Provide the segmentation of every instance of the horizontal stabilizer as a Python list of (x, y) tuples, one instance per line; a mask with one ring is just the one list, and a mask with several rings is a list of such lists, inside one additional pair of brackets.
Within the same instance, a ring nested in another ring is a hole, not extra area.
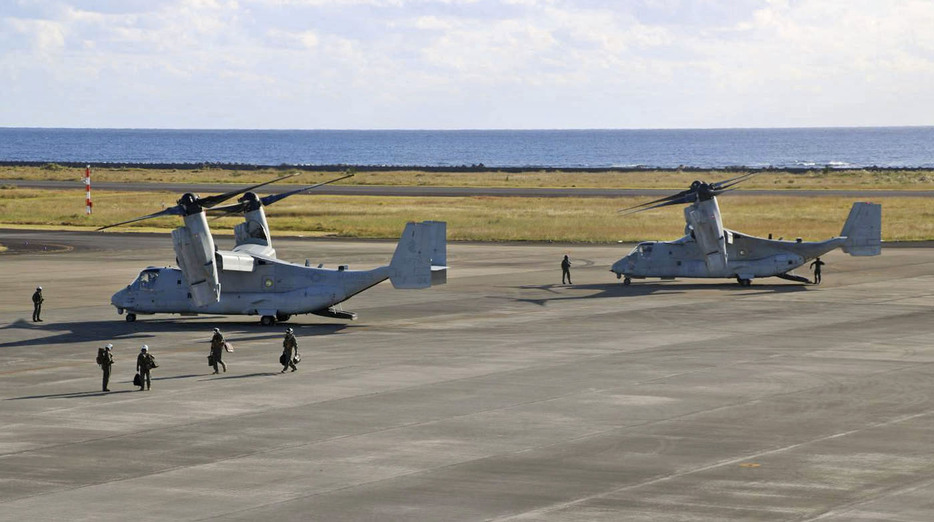
[(854, 256), (872, 256), (881, 254), (881, 204), (857, 202), (852, 207), (841, 233), (846, 238), (842, 248), (844, 252)]

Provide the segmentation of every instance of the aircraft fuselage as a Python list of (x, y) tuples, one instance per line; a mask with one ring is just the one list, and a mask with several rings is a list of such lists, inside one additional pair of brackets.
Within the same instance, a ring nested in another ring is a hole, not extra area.
[(845, 238), (840, 237), (820, 242), (809, 242), (774, 240), (748, 236), (734, 231), (726, 230), (726, 265), (712, 270), (705, 261), (705, 254), (690, 235), (668, 242), (642, 242), (628, 255), (616, 262), (611, 269), (618, 277), (635, 278), (655, 277), (666, 278), (733, 278), (748, 279), (781, 275), (800, 267), (810, 260), (843, 245)]
[(121, 312), (148, 314), (157, 313), (256, 315), (288, 315), (318, 312), (341, 302), (389, 277), (389, 266), (384, 266), (370, 270), (358, 271), (308, 267), (274, 259), (250, 259), (256, 263), (250, 270), (219, 270), (219, 279), (222, 290), (219, 301), (198, 307), (190, 296), (187, 280), (180, 269), (172, 267), (150, 267), (142, 271), (135, 281), (112, 296), (111, 303)]

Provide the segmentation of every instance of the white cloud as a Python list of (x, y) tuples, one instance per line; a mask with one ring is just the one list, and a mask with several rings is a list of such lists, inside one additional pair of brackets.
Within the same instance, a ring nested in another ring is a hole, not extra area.
[(899, 0), (896, 5), (868, 0), (826, 0), (734, 2), (726, 0), (646, 0), (631, 3), (606, 0), (181, 0), (156, 3), (140, 0), (48, 0), (0, 5), (0, 75), (9, 80), (0, 83), (0, 125), (198, 126), (367, 128), (372, 127), (628, 127), (883, 124), (930, 124), (934, 103), (929, 91), (934, 75), (934, 3), (922, 0)]
[(286, 31), (278, 29), (271, 29), (266, 32), (267, 41), (275, 45), (279, 45), (287, 47), (310, 49), (316, 47), (319, 41), (317, 35), (312, 31), (304, 31), (298, 32)]

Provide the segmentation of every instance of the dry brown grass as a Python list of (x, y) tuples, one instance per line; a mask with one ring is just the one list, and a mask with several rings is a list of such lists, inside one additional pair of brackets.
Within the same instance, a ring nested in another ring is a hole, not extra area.
[[(339, 183), (343, 184), (378, 185), (548, 188), (651, 188), (684, 189), (695, 179), (714, 181), (736, 176), (740, 173), (662, 171), (640, 172), (552, 172), (532, 171), (520, 173), (488, 172), (483, 173), (395, 171), (391, 172), (358, 172), (355, 177)], [(805, 173), (763, 172), (743, 184), (744, 189), (867, 189), (934, 190), (934, 171), (868, 171), (864, 170), (826, 171), (817, 170)], [(188, 170), (93, 168), (92, 181), (127, 182), (228, 183), (260, 183), (295, 171), (275, 169), (253, 170), (226, 170), (209, 168)], [(79, 181), (83, 175), (83, 169), (52, 166), (48, 167), (0, 167), (0, 179)], [(311, 184), (338, 177), (341, 173), (329, 172), (306, 172), (283, 183)]]
[[(683, 234), (684, 223), (681, 207), (666, 208), (621, 217), (616, 211), (644, 200), (633, 198), (510, 198), (488, 197), (432, 198), (317, 196), (296, 196), (271, 207), (269, 213), (274, 234), (332, 235), (345, 237), (396, 238), (406, 222), (431, 219), (447, 221), (450, 240), (591, 242), (596, 243), (678, 238)], [(0, 224), (69, 227), (73, 226), (96, 227), (125, 220), (162, 209), (164, 205), (173, 205), (177, 196), (169, 193), (135, 193), (101, 192), (95, 196), (94, 214), (89, 217), (84, 214), (83, 195), (67, 191), (0, 189)], [(719, 198), (725, 226), (753, 235), (791, 238), (800, 236), (806, 240), (824, 239), (839, 234), (853, 199), (833, 197), (763, 197), (727, 195)], [(883, 198), (883, 236), (885, 240), (934, 240), (934, 208), (926, 198), (910, 197)], [(138, 223), (116, 229), (125, 230), (162, 228), (166, 231), (180, 224), (179, 218), (167, 217)], [(231, 229), (239, 218), (225, 218), (212, 222), (212, 228), (222, 233)]]

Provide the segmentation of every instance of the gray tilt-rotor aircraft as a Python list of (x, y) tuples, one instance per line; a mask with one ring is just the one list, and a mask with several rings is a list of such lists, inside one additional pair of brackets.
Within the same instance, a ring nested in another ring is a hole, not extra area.
[[(446, 223), (432, 221), (407, 224), (388, 265), (369, 270), (348, 270), (344, 264), (334, 269), (295, 264), (276, 259), (264, 207), (286, 198), (347, 177), (260, 198), (252, 190), (297, 175), (293, 174), (243, 189), (202, 198), (188, 192), (178, 200), (177, 205), (156, 213), (104, 227), (100, 230), (146, 219), (169, 215), (182, 216), (185, 225), (173, 230), (172, 239), (178, 267), (148, 267), (129, 285), (112, 296), (111, 302), (129, 323), (135, 321), (137, 314), (169, 313), (187, 315), (209, 314), (260, 315), (262, 325), (271, 325), (278, 321), (287, 321), (292, 315), (309, 313), (343, 319), (355, 319), (357, 314), (339, 309), (340, 303), (388, 278), (395, 288), (418, 289), (446, 282)], [(221, 216), (241, 212), (245, 221), (234, 227), (236, 247), (229, 251), (216, 249), (205, 213)], [(242, 193), (237, 203), (221, 207), (216, 205)]]
[(881, 254), (881, 205), (870, 203), (854, 203), (840, 235), (825, 241), (815, 242), (772, 240), (752, 236), (724, 228), (716, 196), (735, 189), (731, 187), (751, 177), (753, 173), (714, 183), (694, 181), (690, 188), (679, 193), (622, 210), (626, 213), (634, 213), (671, 205), (688, 204), (684, 211), (686, 224), (684, 237), (674, 241), (651, 241), (639, 243), (627, 256), (614, 263), (611, 269), (627, 285), (635, 278), (658, 277), (663, 279), (686, 278), (735, 278), (741, 286), (749, 286), (754, 278), (774, 277), (801, 282), (809, 282), (806, 278), (790, 273), (796, 268), (836, 248), (842, 248), (844, 252), (854, 256), (873, 256)]

